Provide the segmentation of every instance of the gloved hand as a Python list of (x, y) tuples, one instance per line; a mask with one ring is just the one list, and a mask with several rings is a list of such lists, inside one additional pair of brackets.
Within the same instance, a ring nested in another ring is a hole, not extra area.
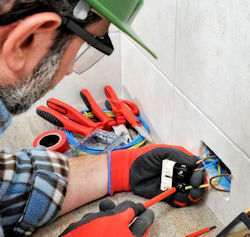
[[(127, 201), (123, 202), (116, 206), (111, 200), (106, 199), (99, 204), (100, 212), (96, 213), (90, 213), (86, 215), (78, 222), (70, 224), (69, 227), (58, 237), (98, 237), (136, 237), (146, 237), (154, 220), (154, 215), (153, 211), (149, 209), (145, 210), (144, 206), (141, 204), (137, 204), (131, 201)], [(130, 225), (136, 216), (138, 217), (132, 225)]]
[[(187, 165), (192, 167), (196, 167), (196, 162), (199, 160), (184, 148), (179, 146), (161, 145), (149, 145), (144, 147), (135, 149), (114, 151), (108, 154), (109, 174), (109, 188), (108, 192), (112, 195), (114, 192), (121, 191), (129, 191), (132, 189), (133, 193), (150, 199), (163, 192), (160, 189), (162, 164), (162, 160), (167, 159), (174, 161), (178, 163)], [(204, 183), (204, 171), (195, 171), (191, 177), (190, 182), (193, 188), (184, 193), (179, 191), (164, 200), (173, 206), (178, 207), (186, 206), (186, 205), (200, 200), (205, 191), (204, 189), (198, 189), (199, 186)], [(198, 167), (203, 166), (200, 163)]]

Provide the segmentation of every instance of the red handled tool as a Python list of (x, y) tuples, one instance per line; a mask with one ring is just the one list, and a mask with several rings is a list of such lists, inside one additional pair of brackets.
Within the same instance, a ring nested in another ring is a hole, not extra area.
[(212, 230), (216, 228), (216, 226), (211, 226), (213, 227), (207, 228), (204, 229), (189, 235), (185, 236), (186, 237), (196, 237), (211, 231)]
[(86, 136), (93, 132), (96, 129), (102, 129), (103, 125), (100, 123), (96, 123), (91, 120), (69, 105), (61, 101), (57, 100), (53, 98), (50, 98), (47, 103), (49, 107), (43, 106), (39, 106), (37, 109), (37, 114), (48, 121), (55, 125), (59, 127), (70, 131), (76, 133)]
[(171, 195), (176, 192), (176, 188), (174, 187), (173, 187), (168, 190), (162, 193), (147, 201), (143, 203), (143, 205), (146, 209), (159, 202)]
[(118, 118), (123, 117), (128, 121), (135, 130), (147, 140), (151, 142), (152, 141), (151, 137), (145, 128), (142, 123), (136, 116), (137, 113), (138, 115), (138, 109), (137, 105), (132, 102), (125, 100), (120, 101), (111, 86), (105, 86), (104, 90), (106, 95), (108, 99), (107, 98), (106, 106), (114, 112)]
[(74, 121), (80, 124), (88, 127), (92, 127), (96, 129), (103, 129), (103, 124), (101, 123), (96, 123), (94, 122), (90, 119), (85, 116), (80, 112), (71, 106), (61, 101), (54, 98), (50, 98), (47, 102), (48, 107), (49, 107), (61, 113), (65, 116)]
[(123, 136), (126, 142), (128, 143), (132, 141), (132, 140), (129, 133), (127, 129), (124, 125), (126, 122), (126, 120), (121, 116), (116, 114), (116, 121), (112, 118), (108, 117), (104, 111), (102, 109), (96, 102), (92, 96), (87, 89), (83, 89), (80, 93), (81, 97), (88, 108), (103, 124), (105, 129), (109, 131), (110, 131), (112, 127), (114, 131), (117, 135), (122, 136)]

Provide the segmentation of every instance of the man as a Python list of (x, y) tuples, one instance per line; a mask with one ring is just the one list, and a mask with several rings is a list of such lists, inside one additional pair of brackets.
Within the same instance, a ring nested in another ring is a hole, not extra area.
[[(107, 33), (111, 21), (129, 35), (153, 55), (154, 55), (133, 33), (130, 27), (131, 22), (142, 4), (142, 0), (115, 0), (111, 1), (99, 0), (59, 0), (55, 1), (43, 0), (0, 0), (0, 63), (1, 67), (0, 80), (0, 134), (7, 128), (11, 120), (10, 114), (15, 115), (27, 110), (30, 106), (48, 91), (61, 81), (64, 76), (72, 72), (74, 61), (79, 73), (79, 64), (84, 70), (90, 67), (89, 62), (95, 63), (102, 56), (100, 52), (110, 56), (113, 50), (112, 44)], [(147, 198), (151, 198), (160, 193), (161, 161), (167, 159), (194, 167), (197, 160), (194, 156), (183, 148), (164, 145), (151, 145), (139, 149), (118, 151), (96, 156), (87, 156), (70, 159), (61, 154), (50, 152), (42, 147), (24, 149), (15, 155), (6, 149), (0, 153), (0, 160), (1, 164), (0, 177), (1, 224), (6, 236), (29, 236), (39, 227), (52, 221), (57, 217), (91, 201), (118, 191), (130, 191)], [(91, 217), (84, 217), (82, 223), (84, 236), (93, 236), (93, 226), (96, 233), (102, 229), (104, 219), (107, 229), (111, 230), (112, 223), (106, 221), (105, 216), (121, 215), (125, 218), (115, 218), (117, 223), (122, 226), (111, 233), (117, 237), (117, 230), (125, 236), (129, 233), (138, 236), (145, 235), (153, 221), (152, 211), (139, 209), (134, 203), (128, 202), (115, 207), (113, 203), (107, 202), (100, 206), (101, 212)], [(195, 171), (191, 179), (192, 190), (185, 193), (178, 192), (165, 200), (172, 205), (180, 207), (199, 200), (204, 191), (198, 188), (203, 182), (204, 176), (203, 171)], [(88, 50), (94, 50), (95, 60), (86, 57), (86, 52), (75, 61), (76, 55), (82, 44), (89, 44)], [(129, 229), (128, 225), (135, 215), (140, 215), (139, 221), (150, 221), (143, 230), (141, 224)], [(104, 231), (101, 236), (112, 236)], [(127, 209), (131, 211), (129, 215), (125, 213)], [(130, 220), (124, 224), (123, 222), (126, 218)]]

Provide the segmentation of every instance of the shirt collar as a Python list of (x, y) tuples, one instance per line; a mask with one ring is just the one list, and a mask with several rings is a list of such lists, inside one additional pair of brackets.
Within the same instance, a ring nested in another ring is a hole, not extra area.
[(4, 132), (9, 126), (11, 123), (12, 119), (11, 115), (1, 100), (0, 101), (0, 134)]

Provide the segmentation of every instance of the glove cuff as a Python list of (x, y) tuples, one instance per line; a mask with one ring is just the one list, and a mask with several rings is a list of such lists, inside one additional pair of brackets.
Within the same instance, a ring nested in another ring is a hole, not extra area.
[(130, 191), (131, 187), (129, 182), (130, 170), (131, 166), (136, 159), (147, 152), (148, 152), (156, 148), (166, 147), (179, 149), (188, 155), (192, 156), (192, 154), (182, 147), (178, 146), (177, 146), (154, 144), (155, 145), (150, 145), (139, 148), (133, 149), (119, 150), (108, 153), (108, 194), (113, 195), (114, 192), (123, 191)]
[(111, 195), (111, 152), (108, 152), (107, 156), (108, 158), (108, 195)]
[(121, 150), (119, 151), (114, 151), (108, 154), (108, 194), (113, 195), (115, 191), (116, 192), (121, 191), (130, 191), (131, 189), (129, 182), (129, 172), (131, 164), (130, 161), (129, 157), (132, 157), (126, 153), (131, 153), (127, 150)]

